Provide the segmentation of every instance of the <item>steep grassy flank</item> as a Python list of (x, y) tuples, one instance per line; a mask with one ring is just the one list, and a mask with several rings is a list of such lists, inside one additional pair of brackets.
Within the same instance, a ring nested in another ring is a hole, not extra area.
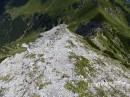
[(28, 43), (34, 41), (37, 37), (38, 39), (39, 33), (35, 32), (34, 32), (32, 33), (28, 36), (28, 35), (22, 38), (22, 37), (19, 39), (10, 43), (5, 45), (1, 48), (0, 49), (0, 61), (1, 61), (5, 58), (9, 56), (16, 54), (14, 53), (19, 53), (25, 51), (26, 49), (21, 47), (22, 43)]
[(104, 19), (111, 23), (113, 25), (117, 26), (121, 31), (123, 35), (128, 36), (130, 37), (130, 34), (128, 33), (130, 30), (130, 29), (127, 24), (128, 24), (126, 20), (124, 15), (127, 13), (123, 11), (125, 10), (126, 12), (127, 10), (126, 8), (121, 6), (119, 2), (115, 3), (114, 4), (111, 0), (109, 1), (101, 0), (97, 1), (91, 0), (83, 0), (84, 2), (85, 3), (81, 3), (80, 0), (67, 0), (63, 2), (64, 1), (58, 0), (49, 0), (44, 3), (41, 3), (41, 0), (29, 0), (24, 6), (11, 8), (7, 10), (11, 15), (12, 16), (17, 17), (15, 16), (23, 15), (25, 16), (32, 15), (37, 12), (43, 13), (47, 13), (52, 16), (59, 17), (68, 24), (70, 24), (72, 30), (77, 26), (82, 23), (87, 22), (88, 22), (98, 14), (100, 14), (99, 13), (103, 15)]
[(44, 7), (40, 0), (29, 0), (25, 5), (18, 7), (11, 7), (13, 8), (8, 7), (10, 8), (6, 7), (8, 8), (7, 13), (10, 13), (13, 18), (18, 17), (16, 16), (22, 15), (29, 16), (36, 12), (43, 12), (45, 8)]

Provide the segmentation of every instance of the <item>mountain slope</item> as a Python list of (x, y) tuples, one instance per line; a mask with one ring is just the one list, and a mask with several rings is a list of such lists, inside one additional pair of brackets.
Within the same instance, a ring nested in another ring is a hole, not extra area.
[(66, 1), (58, 0), (2, 0), (0, 4), (0, 48), (0, 97), (124, 97), (122, 96), (128, 97), (130, 96), (129, 87), (130, 82), (129, 78), (130, 70), (129, 72), (130, 66), (130, 12), (129, 3), (124, 0), (64, 0)]
[(106, 57), (92, 50), (90, 46), (83, 43), (83, 37), (78, 36), (70, 32), (66, 27), (66, 25), (60, 25), (55, 27), (49, 31), (41, 33), (41, 37), (36, 40), (35, 42), (27, 44), (23, 44), (22, 46), (28, 49), (24, 52), (20, 53), (6, 59), (0, 64), (0, 88), (1, 86), (0, 93), (1, 97), (58, 97), (101, 97), (105, 96), (120, 97), (124, 96), (129, 97), (130, 94), (128, 90), (130, 89), (129, 86), (130, 82), (129, 77), (130, 72), (127, 68), (123, 66), (120, 62), (108, 57)]

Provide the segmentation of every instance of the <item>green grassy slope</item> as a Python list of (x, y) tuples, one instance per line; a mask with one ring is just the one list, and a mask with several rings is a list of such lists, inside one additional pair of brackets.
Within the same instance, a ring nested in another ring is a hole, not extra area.
[[(113, 57), (119, 60), (126, 59), (123, 62), (128, 60), (128, 56), (130, 45), (130, 31), (129, 22), (130, 12), (128, 7), (123, 5), (125, 5), (124, 0), (96, 0), (64, 0), (66, 1), (60, 0), (29, 0), (28, 2), (21, 6), (10, 6), (8, 3), (5, 8), (6, 8), (5, 13), (8, 13), (12, 20), (11, 25), (14, 20), (20, 16), (23, 20), (26, 26), (23, 30), (20, 35), (13, 40), (11, 40), (3, 45), (1, 46), (3, 46), (0, 52), (2, 56), (6, 57), (6, 56), (5, 51), (9, 50), (9, 52), (13, 50), (14, 50), (15, 54), (17, 52), (17, 48), (13, 48), (14, 45), (20, 44), (23, 42), (27, 42), (25, 41), (27, 38), (27, 41), (31, 41), (39, 35), (30, 33), (35, 32), (45, 31), (43, 30), (47, 28), (49, 29), (55, 25), (61, 23), (66, 23), (71, 31), (79, 33), (77, 31), (77, 30), (80, 26), (84, 25), (84, 26), (93, 21), (100, 21), (103, 26), (101, 29), (102, 32), (98, 32), (98, 36), (97, 34), (97, 30), (95, 35), (97, 40), (105, 47), (103, 48), (96, 44), (90, 36), (88, 40), (92, 40), (88, 42), (90, 45), (94, 44), (98, 47), (99, 47), (101, 51), (110, 56), (115, 56)], [(103, 37), (106, 37), (108, 41), (104, 41)], [(117, 41), (113, 39), (116, 38), (121, 41), (115, 42)], [(14, 32), (18, 33), (14, 28)], [(98, 28), (91, 28), (95, 30)], [(30, 38), (30, 34), (32, 37), (34, 38)], [(33, 28), (37, 28), (38, 29), (33, 29)], [(14, 25), (16, 25), (15, 22)], [(7, 35), (8, 36), (12, 34)], [(7, 50), (5, 48), (6, 46)], [(46, 20), (48, 21), (43, 21)]]

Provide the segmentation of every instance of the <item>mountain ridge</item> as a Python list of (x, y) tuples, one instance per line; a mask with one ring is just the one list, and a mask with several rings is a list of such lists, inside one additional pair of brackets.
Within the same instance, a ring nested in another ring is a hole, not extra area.
[(6, 0), (4, 1), (2, 0), (0, 8), (1, 8), (0, 13), (0, 57), (0, 96), (3, 97), (71, 97), (123, 97), (130, 97), (129, 89), (130, 79), (129, 81), (130, 57), (130, 9), (129, 4), (124, 0), (68, 0), (64, 1), (60, 0)]
[(61, 97), (59, 96), (66, 97), (80, 97), (113, 96), (126, 96), (126, 97), (130, 95), (128, 91), (129, 87), (125, 87), (125, 85), (129, 85), (130, 81), (129, 80), (129, 70), (125, 67), (118, 61), (108, 57), (103, 56), (99, 53), (93, 51), (89, 45), (84, 44), (83, 37), (78, 36), (67, 29), (65, 25), (60, 25), (55, 27), (49, 31), (41, 33), (41, 37), (36, 40), (35, 42), (27, 44), (23, 44), (22, 46), (28, 49), (24, 52), (20, 53), (6, 59), (0, 64), (0, 82), (1, 90), (0, 95), (3, 97), (21, 97), (19, 96), (28, 97)]

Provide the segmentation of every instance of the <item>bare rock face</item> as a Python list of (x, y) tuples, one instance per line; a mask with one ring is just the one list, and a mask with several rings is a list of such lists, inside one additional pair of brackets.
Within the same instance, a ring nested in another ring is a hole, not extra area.
[(98, 53), (91, 49), (88, 45), (83, 42), (83, 38), (73, 33), (68, 30), (66, 25), (63, 24), (53, 28), (49, 31), (40, 34), (43, 37), (38, 38), (35, 42), (27, 44), (23, 44), (23, 48), (24, 47), (28, 49), (24, 52), (7, 58), (0, 64), (0, 97), (101, 97), (106, 95), (108, 97), (121, 97), (130, 95), (129, 88), (130, 90), (130, 72), (119, 62), (113, 59), (104, 56)]

